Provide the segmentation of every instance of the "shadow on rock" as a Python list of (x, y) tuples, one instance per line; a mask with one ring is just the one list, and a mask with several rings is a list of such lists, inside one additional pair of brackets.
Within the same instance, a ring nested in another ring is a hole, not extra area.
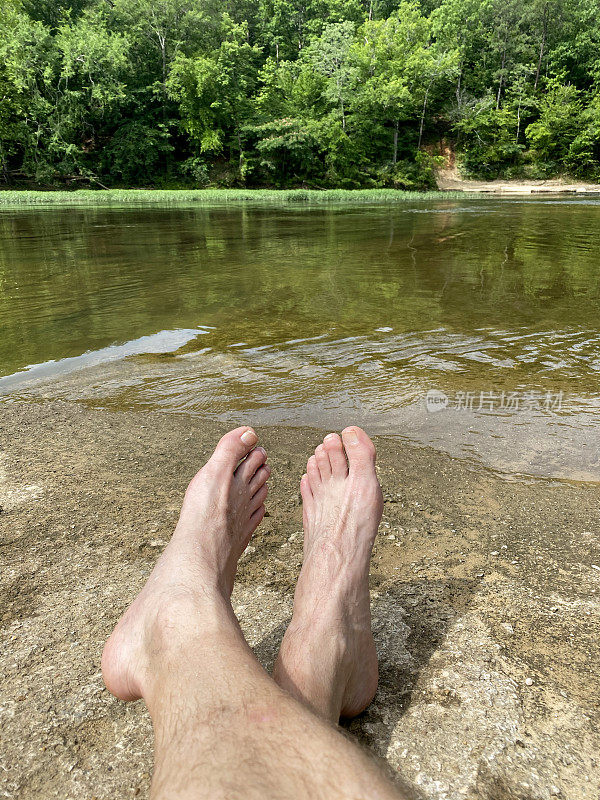
[(283, 637), (291, 619), (291, 615), (287, 615), (285, 619), (269, 632), (258, 644), (253, 647), (253, 652), (259, 661), (270, 674), (272, 671), (275, 659), (277, 656)]
[[(383, 590), (373, 604), (373, 629), (379, 657), (380, 678), (378, 692), (371, 706), (359, 717), (349, 722), (345, 727), (379, 755), (385, 757), (398, 722), (410, 707), (420, 674), (428, 664), (431, 657), (442, 644), (449, 628), (456, 619), (464, 614), (470, 604), (479, 584), (478, 580), (449, 579), (443, 580), (396, 581)], [(452, 704), (452, 698), (436, 698), (437, 702)]]

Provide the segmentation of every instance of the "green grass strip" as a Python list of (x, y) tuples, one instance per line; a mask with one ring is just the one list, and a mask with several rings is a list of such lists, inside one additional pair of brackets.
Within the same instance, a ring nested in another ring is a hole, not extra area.
[(113, 189), (105, 190), (41, 191), (15, 190), (0, 190), (0, 206), (17, 205), (84, 205), (88, 206), (111, 205), (225, 204), (242, 202), (260, 204), (321, 204), (336, 203), (359, 204), (391, 204), (417, 200), (440, 200), (482, 196), (477, 193), (468, 193), (457, 191), (405, 191), (389, 189), (349, 190), (336, 189), (326, 190), (207, 189), (189, 190), (164, 190)]

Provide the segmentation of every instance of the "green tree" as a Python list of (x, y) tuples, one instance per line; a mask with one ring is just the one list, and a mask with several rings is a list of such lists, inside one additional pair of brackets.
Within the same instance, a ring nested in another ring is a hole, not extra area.
[(164, 181), (243, 182), (250, 184), (334, 186), (425, 186), (433, 181), (431, 149), (441, 139), (456, 149), (461, 166), (469, 175), (484, 177), (550, 174), (567, 170), (581, 177), (599, 177), (600, 7), (597, 0), (275, 0), (163, 0), (0, 0), (0, 179), (6, 182), (33, 180), (43, 183), (92, 180), (108, 185), (159, 184)]
[(403, 2), (400, 7), (385, 20), (367, 21), (360, 30), (354, 53), (360, 74), (359, 89), (356, 99), (356, 106), (363, 115), (369, 115), (375, 126), (382, 125), (391, 130), (391, 163), (396, 164), (398, 160), (400, 126), (410, 126), (416, 133), (416, 149), (421, 147), (428, 104), (433, 90), (437, 83), (450, 80), (457, 73), (459, 57), (457, 51), (447, 51), (431, 41), (431, 22), (421, 14), (418, 4), (412, 2)]
[(565, 162), (568, 169), (577, 176), (590, 178), (597, 181), (600, 177), (600, 95), (596, 94), (591, 98), (589, 102), (580, 112), (578, 130), (569, 148), (569, 152), (565, 158)]
[(550, 83), (547, 93), (541, 101), (539, 119), (527, 127), (526, 136), (532, 148), (533, 155), (537, 162), (544, 164), (547, 171), (554, 171), (565, 167), (572, 146), (581, 128), (582, 102), (579, 89), (571, 85), (563, 85), (556, 79)]
[(251, 98), (257, 81), (257, 64), (261, 50), (247, 42), (247, 25), (234, 23), (227, 15), (224, 20), (225, 35), (220, 47), (205, 55), (190, 57), (181, 55), (176, 58), (168, 80), (168, 89), (170, 97), (177, 101), (183, 128), (202, 153), (220, 154), (228, 146), (231, 154), (237, 150), (239, 178), (245, 179), (245, 158), (242, 127), (252, 108)]
[(318, 74), (324, 77), (323, 90), (323, 97), (333, 109), (337, 110), (342, 130), (346, 129), (346, 115), (353, 91), (356, 78), (356, 71), (350, 54), (354, 42), (355, 26), (350, 20), (340, 23), (332, 23), (326, 26), (321, 36), (313, 41), (303, 52), (302, 56), (303, 62)]
[(54, 73), (54, 57), (50, 32), (41, 22), (35, 21), (18, 9), (18, 4), (4, 3), (2, 10), (2, 31), (4, 35), (0, 37), (0, 79), (3, 100), (0, 106), (0, 150), (2, 154), (2, 171), (7, 180), (11, 173), (43, 179), (54, 170), (46, 146), (46, 136), (50, 130), (49, 123), (53, 113), (53, 106), (50, 100), (50, 90)]

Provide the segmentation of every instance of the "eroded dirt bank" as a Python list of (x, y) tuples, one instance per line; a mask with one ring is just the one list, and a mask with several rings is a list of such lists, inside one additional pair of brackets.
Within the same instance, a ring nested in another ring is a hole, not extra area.
[[(384, 519), (373, 561), (372, 592), (375, 631), (381, 662), (381, 687), (371, 708), (348, 727), (427, 797), (482, 800), (560, 798), (595, 800), (600, 796), (598, 706), (600, 555), (598, 534), (599, 486), (509, 482), (431, 451), (378, 438), (379, 470), (386, 500)], [(142, 585), (174, 525), (185, 484), (206, 457), (224, 427), (184, 416), (96, 411), (67, 403), (3, 404), (0, 413), (0, 794), (11, 799), (146, 797), (151, 769), (151, 728), (143, 704), (122, 705), (104, 690), (99, 669), (102, 645), (119, 615)], [(244, 630), (263, 664), (270, 666), (289, 616), (293, 587), (301, 556), (301, 510), (297, 486), (307, 456), (323, 435), (318, 430), (260, 429), (274, 471), (268, 515), (242, 561), (234, 599)]]

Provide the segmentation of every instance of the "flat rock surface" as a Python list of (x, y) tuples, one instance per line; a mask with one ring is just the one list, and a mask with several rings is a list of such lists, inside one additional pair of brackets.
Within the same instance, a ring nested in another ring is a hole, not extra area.
[[(378, 468), (385, 496), (384, 517), (373, 559), (371, 584), (375, 635), (382, 665), (379, 691), (370, 709), (346, 727), (384, 759), (422, 796), (437, 799), (597, 800), (600, 796), (599, 671), (598, 619), (600, 611), (599, 486), (534, 480), (515, 482), (427, 449), (380, 437)], [(18, 403), (0, 404), (0, 798), (81, 798), (147, 797), (152, 765), (151, 725), (143, 702), (126, 705), (112, 698), (103, 687), (99, 662), (103, 644), (120, 614), (142, 586), (174, 526), (186, 483), (207, 457), (224, 427), (184, 416), (95, 410), (62, 402)], [(270, 668), (289, 617), (302, 546), (299, 482), (307, 458), (324, 433), (312, 429), (266, 428), (259, 431), (273, 468), (267, 516), (242, 560), (233, 600), (244, 630), (260, 661)]]

